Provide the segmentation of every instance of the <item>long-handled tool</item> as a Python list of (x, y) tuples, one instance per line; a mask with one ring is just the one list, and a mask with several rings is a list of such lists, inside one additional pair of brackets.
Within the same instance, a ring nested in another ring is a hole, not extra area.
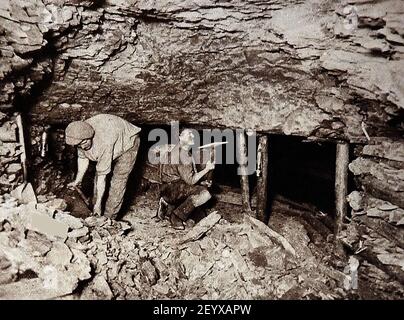
[(214, 146), (216, 146), (226, 144), (229, 142), (227, 141), (223, 142), (215, 142), (203, 145), (198, 147), (198, 149), (202, 149), (207, 148)]
[(91, 203), (89, 199), (90, 198), (87, 198), (79, 187), (75, 186), (74, 185), (74, 190), (78, 193), (80, 197), (89, 209), (91, 210)]

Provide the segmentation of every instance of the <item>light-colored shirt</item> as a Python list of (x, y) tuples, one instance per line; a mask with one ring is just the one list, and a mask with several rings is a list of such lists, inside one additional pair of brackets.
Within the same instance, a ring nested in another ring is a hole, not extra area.
[(117, 116), (106, 114), (99, 114), (84, 121), (92, 126), (95, 132), (92, 142), (92, 147), (88, 150), (83, 150), (78, 147), (78, 156), (81, 158), (86, 158), (97, 163), (96, 168), (97, 174), (102, 175), (108, 174), (111, 170), (112, 162), (124, 153), (134, 146), (134, 142), (136, 137), (141, 130), (140, 128)]
[(177, 144), (167, 152), (160, 157), (161, 163), (160, 173), (161, 175), (161, 182), (172, 182), (181, 180), (190, 185), (193, 185), (193, 177), (196, 172), (195, 164), (194, 160), (192, 156), (189, 152), (184, 150), (180, 148), (179, 144)]

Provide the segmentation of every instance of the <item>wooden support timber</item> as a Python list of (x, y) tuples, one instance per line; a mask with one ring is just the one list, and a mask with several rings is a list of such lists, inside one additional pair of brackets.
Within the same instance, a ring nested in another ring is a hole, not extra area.
[(257, 187), (256, 189), (257, 193), (257, 197), (256, 216), (260, 221), (265, 222), (267, 218), (268, 189), (268, 157), (269, 159), (268, 150), (268, 145), (269, 139), (267, 135), (261, 135), (258, 139), (257, 162)]
[(336, 214), (335, 234), (338, 235), (341, 230), (347, 210), (347, 199), (346, 199), (348, 191), (348, 175), (349, 153), (349, 143), (338, 143), (336, 149), (336, 158), (335, 181), (335, 192)]
[(247, 145), (246, 136), (244, 131), (240, 130), (236, 132), (238, 136), (237, 142), (238, 140), (238, 144), (239, 160), (238, 158), (239, 166), (240, 181), (242, 192), (242, 204), (244, 212), (251, 214), (250, 195), (249, 184), (249, 180), (247, 166), (248, 162), (247, 151)]
[(22, 117), (19, 113), (16, 117), (16, 121), (18, 128), (19, 144), (20, 142), (21, 147), (21, 151), (20, 160), (22, 165), (24, 182), (27, 182), (28, 180), (27, 160), (26, 149), (24, 134), (24, 131)]

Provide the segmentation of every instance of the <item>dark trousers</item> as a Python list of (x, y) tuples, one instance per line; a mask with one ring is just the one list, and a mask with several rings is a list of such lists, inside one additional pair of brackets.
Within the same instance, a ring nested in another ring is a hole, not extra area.
[(165, 183), (160, 186), (160, 196), (164, 198), (164, 200), (173, 205), (177, 206), (186, 200), (195, 195), (195, 196), (199, 195), (203, 192), (209, 190), (205, 187), (200, 185), (189, 185), (182, 181), (174, 181), (176, 182)]

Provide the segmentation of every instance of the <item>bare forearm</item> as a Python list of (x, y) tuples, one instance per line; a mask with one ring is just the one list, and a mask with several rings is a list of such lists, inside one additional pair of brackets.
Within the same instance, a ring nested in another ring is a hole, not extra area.
[(89, 164), (89, 160), (87, 159), (78, 158), (78, 169), (75, 181), (76, 184), (80, 184), (81, 183), (86, 172), (88, 168)]
[(207, 174), (210, 170), (206, 168), (201, 171), (196, 173), (195, 173), (193, 177), (192, 178), (192, 184), (194, 184), (198, 183), (201, 178)]
[(106, 183), (106, 175), (98, 175), (96, 181), (97, 181), (96, 184), (97, 197), (96, 201), (95, 206), (96, 207), (100, 208), (105, 191)]

